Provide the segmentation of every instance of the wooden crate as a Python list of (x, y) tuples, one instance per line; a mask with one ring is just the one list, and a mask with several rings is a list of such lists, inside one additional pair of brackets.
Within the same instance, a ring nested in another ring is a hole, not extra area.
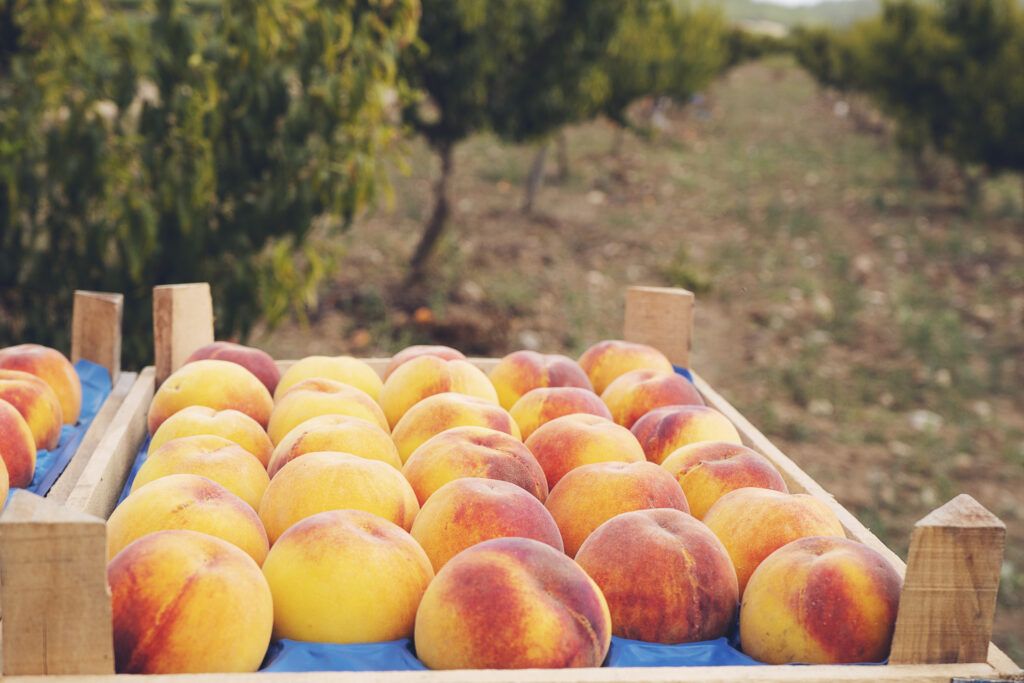
[[(733, 683), (741, 681), (946, 681), (975, 678), (1024, 680), (1024, 672), (990, 641), (1006, 527), (969, 496), (959, 496), (921, 520), (913, 530), (908, 565), (892, 552), (834, 498), (770, 442), (695, 372), (695, 383), (709, 405), (724, 413), (735, 424), (745, 443), (772, 460), (791, 490), (820, 498), (837, 514), (848, 536), (877, 549), (905, 578), (890, 662), (884, 666), (807, 666), (652, 668), (602, 668), (559, 670), (414, 672), (320, 672), (216, 675), (216, 679), (251, 683), (271, 681), (418, 683), (487, 681), (495, 683), (599, 683), (693, 681)], [(180, 286), (155, 291), (155, 321), (157, 365), (141, 372), (63, 505), (21, 492), (0, 520), (0, 596), (7, 609), (2, 638), (4, 680), (25, 682), (66, 680), (77, 683), (108, 678), (113, 672), (110, 595), (105, 576), (105, 518), (111, 513), (146, 432), (146, 413), (156, 385), (196, 347), (213, 339), (208, 287)], [(688, 367), (694, 300), (688, 291), (657, 288), (631, 288), (627, 291), (624, 338), (658, 346), (678, 366)], [(172, 681), (197, 681), (195, 674), (160, 677)], [(473, 359), (485, 371), (494, 366), (495, 359)], [(389, 359), (367, 359), (380, 372)], [(49, 674), (44, 680), (29, 674)]]

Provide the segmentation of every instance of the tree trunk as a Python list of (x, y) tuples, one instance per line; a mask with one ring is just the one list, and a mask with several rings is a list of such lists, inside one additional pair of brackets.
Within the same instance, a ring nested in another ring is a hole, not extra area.
[(446, 141), (439, 144), (438, 151), (441, 161), (441, 174), (435, 186), (435, 202), (434, 209), (426, 225), (410, 262), (410, 279), (418, 279), (422, 274), (426, 263), (442, 233), (450, 212), (448, 198), (448, 187), (453, 164), (453, 156), (454, 142)]
[(557, 178), (559, 182), (563, 183), (567, 181), (570, 174), (568, 144), (567, 135), (564, 128), (559, 130), (556, 138), (557, 144), (557, 163), (558, 165)]
[(531, 214), (533, 211), (535, 198), (543, 180), (544, 168), (549, 144), (545, 140), (541, 145), (533, 162), (527, 180), (524, 201), (522, 208), (523, 214)]

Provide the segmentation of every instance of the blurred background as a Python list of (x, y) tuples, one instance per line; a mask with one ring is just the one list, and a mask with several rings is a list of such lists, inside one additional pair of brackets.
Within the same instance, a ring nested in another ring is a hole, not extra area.
[(67, 348), (74, 288), (125, 293), (124, 364), (133, 369), (152, 361), (152, 286), (206, 280), (213, 287), (218, 338), (245, 341), (284, 359), (313, 354), (389, 355), (408, 344), (441, 342), (475, 355), (499, 356), (522, 347), (575, 355), (597, 340), (621, 336), (624, 286), (631, 284), (683, 286), (697, 293), (694, 367), (786, 452), (904, 558), (913, 522), (960, 492), (970, 493), (1007, 523), (1008, 536), (994, 640), (1020, 663), (1024, 658), (1024, 11), (1017, 0), (842, 0), (820, 3), (654, 0), (0, 0), (0, 346), (28, 340)]

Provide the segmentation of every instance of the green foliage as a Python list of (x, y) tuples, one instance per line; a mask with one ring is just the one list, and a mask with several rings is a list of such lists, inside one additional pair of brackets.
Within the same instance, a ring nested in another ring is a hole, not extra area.
[(114, 12), (95, 0), (0, 0), (0, 27), (6, 15), (20, 37), (0, 79), (0, 309), (19, 314), (0, 318), (0, 345), (23, 339), (63, 345), (74, 288), (125, 292), (125, 352), (128, 365), (142, 363), (152, 353), (150, 289), (160, 283), (209, 281), (215, 291), (217, 335), (245, 335), (257, 318), (268, 313), (272, 324), (295, 304), (307, 303), (327, 269), (325, 256), (304, 247), (314, 227), (328, 231), (342, 228), (374, 197), (382, 179), (379, 161), (397, 132), (387, 105), (395, 87), (399, 51), (415, 36), (416, 0), (361, 2), (354, 0), (224, 0), (219, 9), (196, 18), (181, 1), (163, 0), (135, 12)]

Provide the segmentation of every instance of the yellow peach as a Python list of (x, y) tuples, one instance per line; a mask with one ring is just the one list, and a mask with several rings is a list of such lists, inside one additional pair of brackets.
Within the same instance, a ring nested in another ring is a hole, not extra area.
[(58, 350), (36, 344), (22, 344), (0, 349), (0, 369), (18, 370), (30, 373), (42, 379), (54, 392), (60, 404), (63, 424), (76, 425), (80, 415), (82, 399), (82, 389), (80, 379), (72, 363)]
[(60, 441), (62, 426), (62, 415), (60, 403), (54, 391), (39, 377), (22, 371), (0, 369), (0, 398), (14, 406), (22, 416), (32, 432), (36, 448), (49, 450), (57, 447)]
[(528, 350), (520, 350), (504, 356), (490, 371), (489, 377), (497, 392), (500, 405), (507, 410), (511, 410), (516, 401), (530, 390), (543, 387), (575, 387), (593, 391), (591, 384), (585, 372), (575, 361), (566, 356), (558, 354), (544, 354)]
[(487, 375), (466, 360), (445, 360), (428, 354), (410, 359), (395, 369), (385, 382), (380, 394), (380, 404), (392, 429), (396, 426), (401, 417), (413, 406), (427, 397), (441, 393), (450, 392), (477, 397), (498, 405), (497, 394)]
[(389, 430), (388, 422), (381, 408), (368, 394), (357, 388), (332, 380), (320, 378), (311, 378), (299, 382), (288, 389), (274, 407), (267, 430), (270, 440), (276, 445), (293, 429), (305, 421), (318, 416), (332, 414), (345, 415), (362, 418), (376, 424), (385, 430)]
[(362, 390), (375, 401), (379, 399), (383, 383), (376, 371), (365, 362), (350, 356), (309, 356), (295, 362), (283, 374), (274, 397), (278, 401), (288, 389), (305, 379), (318, 378), (330, 379)]
[(148, 418), (149, 433), (153, 435), (164, 421), (178, 411), (193, 405), (205, 406), (217, 410), (235, 409), (246, 414), (265, 428), (273, 408), (273, 401), (270, 394), (260, 380), (248, 370), (236, 363), (230, 361), (207, 359), (185, 364), (167, 378), (156, 391), (151, 403)]
[(652, 346), (617, 340), (605, 340), (596, 343), (583, 352), (577, 362), (587, 374), (596, 393), (601, 394), (613, 380), (628, 371), (639, 369), (651, 369), (667, 371), (673, 371), (673, 365), (664, 354)]
[(263, 350), (227, 341), (216, 341), (199, 348), (188, 357), (185, 363), (206, 359), (224, 360), (236, 363), (246, 368), (258, 378), (272, 395), (281, 379), (281, 373), (272, 357)]
[(521, 440), (519, 427), (509, 413), (494, 402), (458, 393), (448, 392), (429, 396), (412, 407), (394, 427), (392, 438), (404, 463), (418, 447), (433, 436), (453, 427), (464, 426), (479, 426), (498, 430)]
[(151, 452), (172, 440), (187, 436), (210, 435), (220, 436), (238, 445), (256, 457), (265, 467), (269, 462), (273, 449), (273, 445), (264, 428), (249, 415), (233, 409), (218, 410), (209, 407), (196, 405), (187, 407), (175, 413), (165, 420), (151, 437), (149, 448)]
[(19, 411), (7, 401), (0, 399), (0, 460), (4, 465), (5, 472), (8, 476), (9, 485), (13, 487), (26, 487), (31, 484), (35, 470), (37, 451), (31, 430)]
[(509, 411), (519, 426), (524, 441), (538, 428), (547, 422), (563, 416), (580, 413), (588, 414), (611, 420), (612, 416), (604, 402), (592, 391), (575, 387), (545, 387), (531, 390), (522, 396)]
[(446, 360), (465, 360), (466, 356), (460, 351), (448, 346), (440, 345), (414, 345), (405, 348), (394, 355), (389, 362), (383, 374), (383, 378), (385, 382), (395, 369), (405, 362), (414, 358), (425, 355), (431, 355)]
[(741, 438), (737, 430), (723, 414), (712, 408), (700, 405), (666, 405), (647, 412), (632, 425), (631, 430), (643, 448), (648, 460), (660, 465), (668, 455), (677, 449), (692, 443), (704, 441), (718, 441), (742, 444)]
[(615, 422), (628, 428), (647, 413), (659, 407), (671, 405), (703, 405), (703, 400), (693, 383), (681, 375), (674, 372), (641, 369), (627, 372), (615, 379), (601, 395), (601, 399), (607, 406)]
[(525, 440), (525, 444), (533, 454), (544, 471), (549, 490), (555, 486), (567, 472), (579, 466), (599, 462), (643, 462), (645, 458), (639, 443), (629, 430), (607, 419), (589, 414), (579, 413), (556, 418), (540, 426)]
[(361, 418), (344, 415), (321, 415), (302, 422), (286, 434), (275, 448), (268, 469), (268, 474), (272, 477), (287, 463), (306, 453), (325, 451), (343, 452), (389, 464), (399, 470), (403, 465), (390, 435), (378, 425)]

